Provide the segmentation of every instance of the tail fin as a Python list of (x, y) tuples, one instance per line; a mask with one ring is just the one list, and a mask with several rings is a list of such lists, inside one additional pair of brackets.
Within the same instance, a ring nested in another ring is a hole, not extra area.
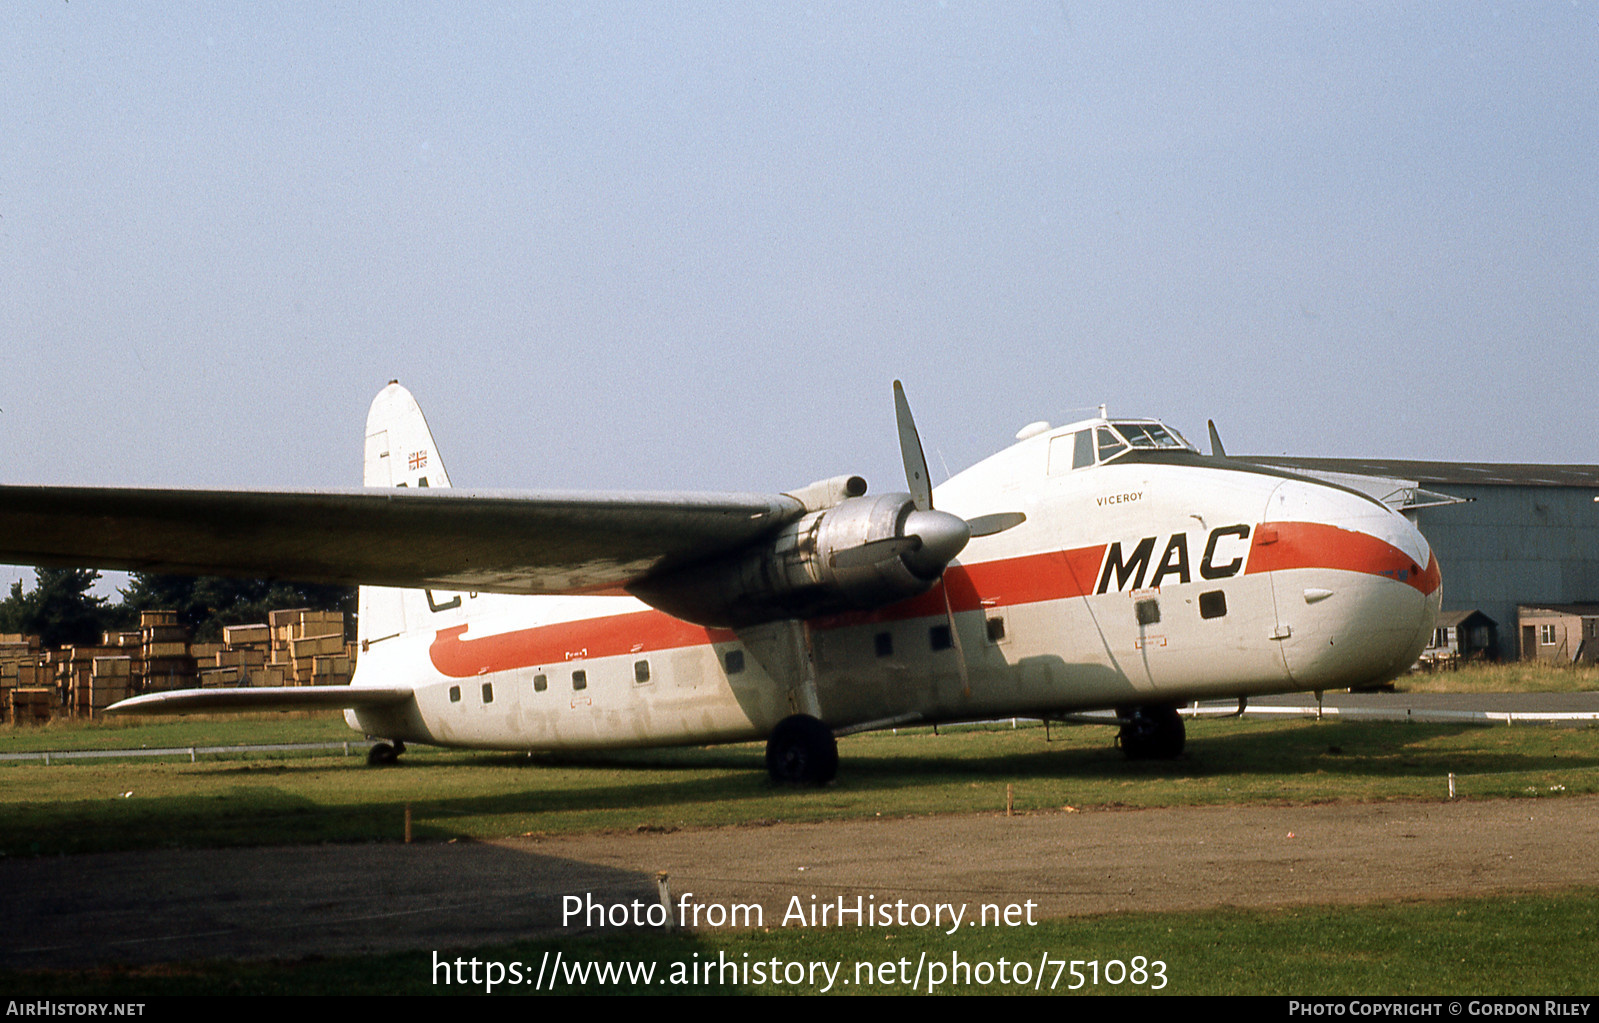
[(367, 420), (363, 486), (372, 487), (450, 487), (450, 482), (423, 414), (411, 393), (393, 380), (374, 398)]
[[(374, 398), (366, 424), (364, 471), (365, 487), (450, 487), (450, 482), (423, 414), (410, 392), (393, 380)], [(410, 616), (419, 625), (426, 598), (424, 591), (362, 586), (359, 592), (358, 636), (363, 653), (373, 643), (405, 633), (408, 605), (414, 606)]]

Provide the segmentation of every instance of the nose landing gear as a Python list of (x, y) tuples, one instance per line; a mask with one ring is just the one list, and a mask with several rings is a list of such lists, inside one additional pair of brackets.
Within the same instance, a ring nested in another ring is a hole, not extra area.
[(1171, 759), (1180, 755), (1184, 747), (1185, 733), (1184, 723), (1175, 705), (1138, 706), (1129, 710), (1118, 708), (1118, 716), (1123, 720), (1117, 741), (1127, 758), (1135, 760)]
[(367, 755), (367, 762), (369, 766), (387, 766), (396, 764), (399, 756), (405, 752), (406, 747), (402, 741), (394, 740), (391, 744), (387, 742), (381, 742), (373, 746)]

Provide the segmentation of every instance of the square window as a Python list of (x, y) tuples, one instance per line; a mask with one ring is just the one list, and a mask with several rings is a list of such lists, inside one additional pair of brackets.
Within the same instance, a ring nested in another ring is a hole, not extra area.
[(740, 673), (745, 669), (744, 651), (735, 649), (726, 651), (725, 660), (726, 673), (730, 675)]
[(493, 688), (492, 683), (482, 683), (482, 701), (486, 704), (492, 703), (494, 698), (493, 693)]
[(578, 691), (585, 690), (587, 685), (586, 675), (586, 671), (582, 670), (575, 670), (572, 676), (572, 687), (574, 691)]
[(953, 648), (953, 640), (950, 627), (947, 623), (933, 626), (929, 629), (930, 648), (936, 652)]
[(888, 657), (893, 655), (893, 649), (892, 634), (888, 632), (883, 632), (875, 634), (874, 643), (876, 656), (880, 657)]
[(536, 692), (542, 692), (546, 690), (548, 685), (548, 679), (546, 674), (539, 674), (534, 677), (533, 683), (533, 687)]
[(455, 686), (451, 686), (449, 690), (449, 697), (451, 702), (460, 702), (461, 698), (461, 688), (457, 685)]
[(635, 662), (635, 684), (644, 684), (649, 682), (651, 677), (649, 664), (647, 660), (640, 660)]
[(1007, 634), (1004, 618), (1000, 616), (987, 618), (986, 623), (987, 638), (992, 643), (999, 643), (1005, 640)]
[(1199, 600), (1199, 608), (1202, 619), (1209, 619), (1221, 617), (1227, 615), (1227, 607), (1224, 591), (1210, 591), (1200, 594)]
[(1160, 611), (1158, 602), (1155, 598), (1135, 601), (1135, 613), (1139, 626), (1145, 626), (1160, 623)]
[(1556, 629), (1553, 624), (1539, 625), (1540, 634), (1539, 639), (1540, 644), (1545, 645), (1553, 645), (1557, 642), (1556, 637)]

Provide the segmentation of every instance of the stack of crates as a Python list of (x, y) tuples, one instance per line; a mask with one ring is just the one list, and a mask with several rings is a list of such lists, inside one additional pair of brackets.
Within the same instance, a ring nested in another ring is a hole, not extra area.
[(52, 687), (17, 687), (7, 691), (7, 711), (9, 719), (17, 724), (43, 724), (48, 722), (56, 705), (56, 689)]
[(223, 642), (206, 663), (201, 675), (201, 686), (218, 686), (233, 687), (255, 685), (282, 685), (281, 677), (274, 679), (265, 668), (270, 649), (270, 630), (264, 623), (223, 627)]
[(135, 695), (133, 674), (134, 658), (130, 655), (108, 655), (93, 657), (91, 671), (86, 685), (80, 685), (77, 695), (76, 712), (79, 717), (97, 718), (102, 715), (106, 707)]
[(88, 717), (91, 713), (90, 695), (92, 690), (95, 660), (116, 652), (100, 646), (67, 646), (54, 652), (52, 662), (55, 667), (55, 681), (64, 705), (72, 716)]
[(144, 669), (142, 691), (149, 692), (192, 688), (198, 685), (198, 664), (189, 649), (189, 628), (178, 623), (177, 611), (143, 611), (140, 616), (141, 651)]
[(269, 621), (272, 644), (272, 659), (269, 663), (284, 670), (287, 676), (284, 684), (301, 685), (326, 685), (349, 684), (353, 668), (353, 660), (346, 638), (343, 612), (297, 609), (272, 612)]
[(37, 689), (47, 685), (48, 677), (43, 671), (39, 637), (19, 634), (0, 634), (0, 720), (12, 720), (11, 706), (12, 700), (11, 693), (17, 689)]

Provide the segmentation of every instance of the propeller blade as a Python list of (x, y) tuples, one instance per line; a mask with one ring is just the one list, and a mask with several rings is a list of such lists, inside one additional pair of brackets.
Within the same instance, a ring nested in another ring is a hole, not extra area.
[(972, 694), (971, 689), (969, 667), (965, 659), (964, 650), (956, 622), (947, 581), (941, 585), (946, 613), (947, 626), (950, 631), (952, 645), (956, 655), (958, 672), (961, 680), (963, 697), (970, 699)]
[(982, 537), (996, 534), (1017, 526), (1026, 520), (1025, 512), (1004, 512), (985, 515), (966, 520), (972, 537)]
[(896, 379), (893, 383), (899, 438), (909, 491), (918, 509), (925, 512), (932, 509), (932, 490), (925, 456), (901, 382)]
[(1211, 453), (1212, 457), (1227, 457), (1217, 430), (1213, 420), (1207, 420), (1209, 434)]
[(920, 550), (924, 546), (920, 536), (902, 536), (867, 542), (859, 546), (835, 552), (829, 557), (829, 565), (834, 568), (852, 568), (872, 565)]

